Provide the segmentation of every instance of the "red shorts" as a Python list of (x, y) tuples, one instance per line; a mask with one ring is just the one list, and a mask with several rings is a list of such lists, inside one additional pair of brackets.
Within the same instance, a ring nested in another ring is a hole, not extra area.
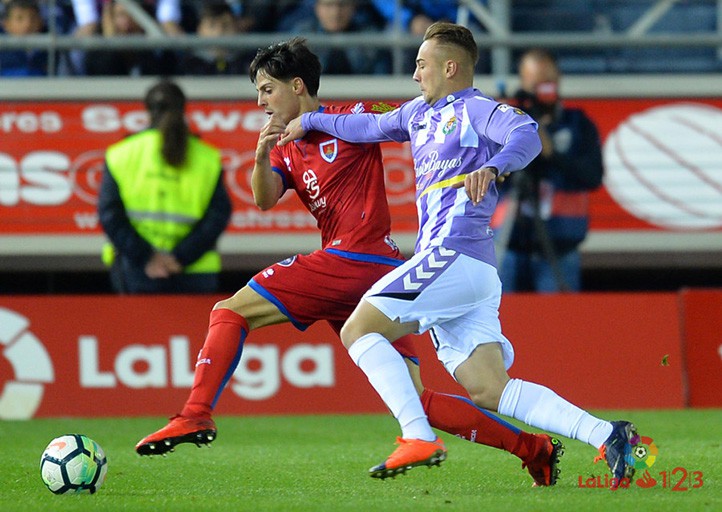
[[(364, 293), (380, 278), (394, 268), (404, 260), (382, 259), (389, 264), (356, 260), (319, 250), (307, 255), (297, 255), (272, 265), (255, 275), (248, 284), (252, 289), (271, 302), (285, 315), (296, 328), (303, 330), (318, 320), (326, 320), (338, 334), (343, 325), (360, 301)], [(406, 336), (394, 342), (394, 346), (403, 356), (416, 359), (412, 336)]]

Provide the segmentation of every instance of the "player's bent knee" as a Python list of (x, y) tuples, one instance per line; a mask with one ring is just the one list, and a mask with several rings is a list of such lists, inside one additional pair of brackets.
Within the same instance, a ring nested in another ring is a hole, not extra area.
[(341, 340), (345, 348), (348, 349), (356, 340), (362, 336), (356, 327), (353, 323), (346, 322), (342, 327), (340, 333)]
[(480, 392), (469, 395), (476, 406), (486, 409), (496, 410), (498, 405), (498, 400), (494, 402), (492, 395), (486, 392)]
[(227, 309), (234, 310), (234, 308), (233, 297), (225, 299), (219, 301), (213, 306), (213, 310), (223, 309)]
[(501, 397), (503, 391), (503, 387), (499, 388), (498, 386), (488, 386), (481, 389), (470, 392), (470, 397), (476, 406), (495, 411), (499, 408), (498, 407)]

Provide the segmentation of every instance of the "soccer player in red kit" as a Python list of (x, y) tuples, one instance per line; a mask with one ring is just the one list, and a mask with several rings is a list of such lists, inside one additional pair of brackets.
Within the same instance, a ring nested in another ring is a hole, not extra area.
[[(381, 150), (379, 144), (352, 144), (319, 132), (311, 132), (302, 138), (282, 147), (275, 145), (288, 122), (305, 112), (322, 111), (339, 113), (387, 111), (396, 107), (380, 102), (361, 102), (341, 107), (322, 107), (317, 97), (321, 72), (319, 60), (307, 47), (303, 39), (295, 38), (258, 51), (248, 73), (258, 92), (258, 104), (271, 117), (259, 133), (252, 183), (255, 202), (261, 210), (271, 209), (288, 189), (294, 190), (316, 220), (321, 232), (322, 249), (306, 255), (299, 254), (270, 266), (257, 274), (233, 296), (217, 303), (211, 312), (208, 332), (197, 362), (191, 393), (182, 410), (165, 427), (141, 440), (135, 447), (140, 455), (164, 454), (180, 443), (207, 444), (215, 439), (217, 431), (211, 415), (223, 389), (231, 377), (241, 357), (244, 342), (250, 331), (264, 326), (288, 322), (302, 330), (319, 320), (327, 321), (337, 334), (369, 286), (405, 260), (390, 237), (390, 214), (386, 198)], [(469, 440), (506, 450), (518, 456), (533, 478), (536, 485), (554, 485), (559, 472), (557, 465), (563, 450), (561, 443), (545, 434), (530, 434), (477, 407), (468, 399), (423, 388), (412, 338), (408, 336), (394, 342), (394, 346), (406, 360), (432, 426)], [(438, 439), (432, 446), (408, 445), (407, 450), (431, 450), (443, 458), (446, 452), (442, 441)], [(399, 472), (405, 471), (404, 449), (397, 451)]]

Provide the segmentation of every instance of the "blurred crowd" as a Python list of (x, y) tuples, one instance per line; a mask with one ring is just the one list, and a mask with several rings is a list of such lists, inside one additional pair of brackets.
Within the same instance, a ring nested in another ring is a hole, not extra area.
[[(132, 6), (113, 0), (60, 0), (53, 2), (38, 0), (2, 0), (2, 32), (8, 36), (21, 37), (52, 32), (80, 37), (98, 36), (113, 37), (152, 35), (150, 29), (159, 30), (169, 36), (196, 35), (200, 37), (221, 37), (253, 32), (310, 33), (334, 33), (379, 32), (385, 29), (393, 15), (380, 0), (176, 0), (136, 1)], [(98, 50), (61, 52), (54, 60), (52, 75), (108, 76), (245, 74), (256, 51), (219, 48), (180, 51), (160, 50)], [(390, 52), (355, 47), (352, 51), (341, 49), (320, 49), (319, 54), (326, 74), (382, 74), (391, 72)], [(15, 49), (0, 51), (0, 76), (43, 76), (48, 74), (48, 52), (44, 49)], [(133, 7), (140, 8), (154, 24), (143, 24)]]
[[(397, 16), (397, 1), (391, 0), (139, 0), (130, 2), (112, 0), (0, 0), (0, 35), (18, 38), (47, 33), (80, 37), (153, 36), (155, 31), (175, 37), (194, 35), (201, 37), (233, 36), (248, 33), (324, 34), (347, 33), (367, 33), (382, 36), (386, 32), (398, 29), (420, 37), (431, 23), (438, 20), (460, 21), (460, 12), (465, 12), (465, 24), (474, 31), (485, 32), (484, 26), (455, 0), (401, 0)], [(0, 49), (0, 77), (23, 76), (197, 75), (244, 74), (255, 52), (249, 49), (209, 48), (190, 50), (75, 50), (56, 52), (50, 57), (44, 48)], [(511, 3), (513, 31), (574, 31), (605, 34), (627, 30), (651, 6), (644, 2), (560, 0), (516, 0)], [(610, 50), (587, 49), (560, 53), (560, 65), (566, 73), (633, 72), (665, 71), (676, 55), (681, 71), (719, 71), (719, 57), (713, 48)], [(357, 46), (352, 48), (331, 47), (314, 49), (321, 59), (325, 74), (388, 74), (392, 72), (391, 50)], [(709, 0), (680, 2), (655, 24), (655, 30), (681, 32), (715, 30), (715, 15), (707, 12), (716, 2)], [(404, 53), (403, 72), (412, 72), (414, 56), (411, 51)], [(477, 73), (489, 72), (489, 56), (482, 51)], [(662, 60), (654, 52), (666, 52)], [(158, 23), (143, 23), (144, 18)]]

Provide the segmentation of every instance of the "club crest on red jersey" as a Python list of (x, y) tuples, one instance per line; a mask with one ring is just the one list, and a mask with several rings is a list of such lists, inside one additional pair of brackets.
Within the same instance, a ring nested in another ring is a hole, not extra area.
[(335, 160), (338, 154), (338, 144), (337, 139), (332, 139), (332, 140), (319, 144), (319, 148), (321, 156), (326, 162), (331, 163)]

